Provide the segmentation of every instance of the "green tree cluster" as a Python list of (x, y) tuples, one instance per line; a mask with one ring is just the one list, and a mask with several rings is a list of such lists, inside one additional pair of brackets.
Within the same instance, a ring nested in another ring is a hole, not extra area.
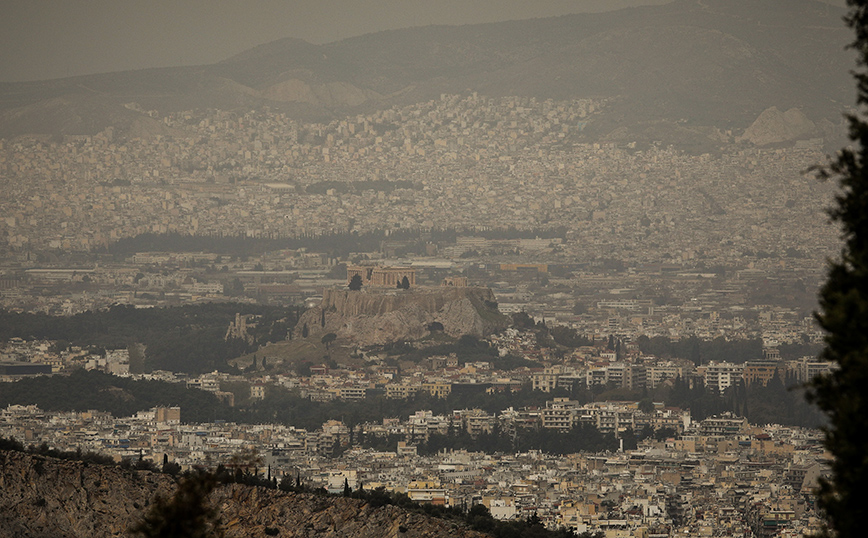
[(641, 352), (664, 358), (679, 358), (691, 360), (696, 365), (705, 364), (712, 361), (721, 362), (743, 363), (749, 360), (761, 359), (763, 355), (763, 348), (762, 339), (731, 340), (721, 337), (710, 340), (706, 340), (693, 336), (674, 341), (667, 337), (660, 336), (649, 338), (643, 335), (636, 340)]
[[(0, 341), (15, 337), (64, 341), (68, 344), (85, 347), (92, 346), (105, 349), (121, 349), (136, 344), (143, 344), (145, 349), (144, 369), (148, 370), (159, 369), (195, 374), (215, 370), (231, 370), (226, 361), (255, 350), (261, 344), (283, 340), (296, 323), (301, 311), (294, 307), (285, 308), (234, 303), (209, 303), (209, 304), (147, 309), (138, 309), (128, 305), (118, 305), (103, 311), (89, 311), (70, 317), (15, 313), (0, 311)], [(236, 339), (224, 340), (227, 326), (237, 314), (258, 316), (257, 323), (249, 328), (252, 342)]]
[(360, 291), (363, 285), (362, 277), (355, 273), (348, 283), (349, 290), (354, 291)]
[(435, 454), (442, 450), (455, 450), (462, 449), (490, 453), (502, 453), (525, 452), (531, 450), (538, 450), (551, 454), (561, 455), (582, 452), (597, 452), (618, 450), (619, 442), (613, 434), (604, 434), (595, 427), (588, 425), (578, 425), (567, 431), (563, 432), (554, 429), (520, 428), (513, 432), (505, 432), (496, 427), (492, 431), (481, 433), (474, 437), (458, 425), (445, 434), (431, 434), (427, 442), (417, 448), (421, 454)]
[(85, 411), (90, 409), (106, 411), (117, 417), (128, 416), (156, 406), (180, 406), (182, 410), (182, 420), (190, 422), (209, 422), (224, 416), (231, 410), (211, 393), (195, 389), (188, 389), (182, 384), (159, 381), (137, 381), (130, 378), (122, 378), (96, 371), (77, 370), (68, 375), (58, 375), (24, 379), (11, 383), (0, 383), (0, 408), (10, 404), (37, 405), (42, 409), (50, 411)]
[[(654, 394), (599, 387), (590, 390), (580, 386), (571, 391), (559, 389), (551, 393), (533, 391), (528, 384), (515, 392), (509, 389), (488, 393), (486, 384), (458, 386), (445, 398), (434, 398), (424, 391), (404, 400), (387, 399), (383, 394), (370, 393), (363, 403), (343, 401), (315, 402), (283, 387), (270, 387), (262, 401), (236, 399), (237, 407), (229, 407), (209, 392), (187, 388), (182, 384), (121, 378), (96, 371), (77, 370), (71, 374), (22, 379), (16, 382), (0, 384), (0, 407), (12, 404), (35, 404), (48, 411), (60, 411), (97, 409), (110, 412), (117, 417), (126, 416), (157, 406), (180, 405), (184, 422), (209, 422), (220, 419), (243, 423), (275, 422), (314, 430), (333, 417), (342, 417), (347, 424), (380, 422), (385, 418), (405, 418), (418, 410), (430, 410), (436, 414), (447, 415), (455, 409), (481, 409), (493, 415), (509, 407), (542, 407), (554, 397), (569, 397), (583, 404), (596, 399), (641, 400), (648, 398), (688, 410), (696, 420), (731, 410), (755, 423), (771, 423), (815, 427), (823, 423), (823, 417), (801, 397), (802, 392), (792, 380), (775, 380), (767, 386), (732, 387), (721, 395), (706, 390), (701, 384), (690, 387), (682, 379), (676, 379), (671, 389), (657, 389)], [(310, 363), (298, 363), (299, 374), (310, 375)], [(240, 385), (228, 390), (247, 395), (248, 390)], [(473, 448), (475, 442), (462, 447), (456, 444), (455, 448)]]

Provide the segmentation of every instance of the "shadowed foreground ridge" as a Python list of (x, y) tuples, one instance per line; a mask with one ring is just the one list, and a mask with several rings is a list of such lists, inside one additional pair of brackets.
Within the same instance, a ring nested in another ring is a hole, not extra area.
[[(13, 451), (0, 451), (0, 537), (83, 537), (132, 536), (128, 529), (139, 521), (157, 495), (169, 498), (176, 488), (172, 476), (145, 471), (128, 471), (116, 467), (61, 460)], [(227, 537), (256, 536), (317, 537), (471, 537), (484, 535), (457, 527), (446, 521), (405, 511), (394, 506), (374, 507), (358, 499), (286, 492), (237, 484), (219, 485), (210, 495), (210, 501), (216, 507)]]

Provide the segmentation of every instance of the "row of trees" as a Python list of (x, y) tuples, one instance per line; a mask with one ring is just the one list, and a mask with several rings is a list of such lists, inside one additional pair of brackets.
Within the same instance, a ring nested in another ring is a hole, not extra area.
[(359, 193), (370, 190), (389, 193), (397, 189), (405, 189), (420, 190), (422, 186), (407, 180), (379, 180), (357, 181), (344, 181), (328, 180), (310, 184), (304, 190), (310, 194), (324, 194), (329, 190), (334, 190), (339, 193)]
[[(484, 387), (458, 387), (445, 398), (435, 398), (422, 391), (407, 400), (388, 399), (382, 394), (370, 394), (363, 404), (340, 400), (317, 402), (301, 397), (297, 392), (277, 386), (269, 387), (264, 399), (230, 407), (208, 392), (187, 388), (180, 384), (120, 378), (96, 371), (78, 370), (67, 376), (54, 376), (23, 379), (17, 382), (0, 384), (0, 407), (10, 404), (35, 404), (45, 410), (60, 411), (97, 409), (110, 412), (116, 416), (128, 416), (156, 406), (181, 405), (184, 422), (209, 422), (219, 419), (245, 423), (279, 423), (315, 430), (328, 420), (340, 418), (350, 427), (367, 422), (380, 422), (385, 418), (406, 417), (420, 410), (431, 410), (434, 414), (449, 415), (455, 409), (481, 409), (493, 415), (509, 407), (542, 407), (554, 397), (569, 397), (583, 403), (599, 400), (663, 401), (668, 405), (689, 409), (695, 421), (727, 410), (746, 417), (753, 423), (776, 423), (812, 427), (824, 423), (823, 416), (803, 399), (804, 389), (792, 384), (790, 380), (772, 379), (767, 386), (756, 384), (746, 387), (732, 387), (720, 395), (700, 385), (690, 386), (680, 378), (675, 380), (671, 388), (651, 392), (602, 387), (587, 388), (578, 385), (574, 390), (559, 389), (550, 393), (533, 391), (528, 384), (519, 391), (486, 392)], [(460, 438), (464, 448), (472, 449), (478, 442)]]
[(806, 387), (791, 377), (782, 377), (775, 375), (765, 386), (761, 383), (753, 383), (749, 385), (738, 384), (728, 388), (720, 395), (701, 384), (696, 384), (691, 388), (688, 383), (680, 378), (676, 378), (670, 391), (666, 394), (665, 401), (667, 405), (689, 410), (694, 420), (701, 420), (710, 416), (728, 412), (745, 417), (753, 424), (778, 424), (814, 428), (825, 424), (826, 420), (816, 407), (810, 404), (805, 398)]
[(450, 427), (449, 432), (445, 434), (434, 433), (430, 435), (427, 441), (418, 447), (419, 454), (435, 454), (442, 450), (464, 450), (492, 453), (510, 453), (537, 450), (552, 454), (561, 455), (580, 452), (593, 452), (614, 451), (619, 448), (619, 440), (612, 434), (603, 434), (596, 427), (587, 425), (578, 425), (567, 431), (563, 432), (553, 429), (519, 428), (511, 432), (503, 431), (497, 423), (491, 431), (483, 432), (473, 437), (461, 425)]
[(710, 340), (701, 339), (695, 336), (674, 341), (667, 337), (659, 336), (650, 338), (642, 334), (637, 340), (638, 347), (643, 353), (665, 358), (675, 358), (688, 359), (696, 365), (705, 364), (712, 361), (723, 362), (741, 363), (751, 360), (761, 359), (763, 355), (763, 343), (761, 338), (742, 340), (731, 340), (721, 337)]
[[(367, 252), (379, 250), (383, 241), (387, 239), (394, 241), (417, 242), (417, 250), (430, 241), (455, 242), (457, 236), (467, 233), (492, 239), (564, 238), (567, 231), (565, 226), (548, 228), (518, 229), (513, 227), (481, 230), (453, 229), (378, 230), (362, 233), (351, 231), (293, 237), (262, 237), (252, 238), (242, 233), (231, 235), (191, 235), (174, 232), (162, 234), (148, 233), (129, 238), (122, 238), (103, 251), (118, 256), (126, 256), (139, 252), (159, 251), (178, 252), (206, 252), (245, 257), (258, 255), (279, 250), (304, 248), (328, 253), (332, 257), (345, 257), (354, 252)], [(327, 183), (310, 187), (318, 191), (336, 187)], [(404, 186), (402, 182), (386, 182), (395, 186)]]
[(154, 381), (138, 381), (128, 378), (122, 378), (95, 371), (76, 370), (69, 375), (61, 375), (26, 378), (13, 383), (0, 383), (0, 408), (10, 404), (29, 405), (34, 404), (47, 411), (85, 411), (90, 409), (109, 412), (116, 417), (131, 416), (137, 412), (159, 406), (181, 406), (184, 422), (210, 422), (227, 414), (230, 408), (221, 402), (211, 393), (195, 389), (188, 389), (182, 384)]

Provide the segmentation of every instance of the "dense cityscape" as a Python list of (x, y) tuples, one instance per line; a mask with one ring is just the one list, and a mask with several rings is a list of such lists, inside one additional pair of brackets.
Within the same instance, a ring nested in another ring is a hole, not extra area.
[[(732, 143), (721, 155), (689, 155), (670, 148), (635, 148), (581, 141), (582, 122), (606, 103), (484, 99), (474, 94), (324, 125), (298, 124), (275, 114), (185, 113), (165, 118), (157, 138), (114, 140), (112, 131), (76, 139), (22, 139), (3, 143), (3, 176), (17, 195), (5, 198), (7, 256), (0, 294), (6, 311), (68, 316), (124, 305), (165, 308), (216, 302), (316, 304), (325, 289), (346, 287), (348, 263), (414, 268), (414, 290), (435, 287), (454, 277), (494, 290), (500, 313), (529, 315), (532, 323), (567, 328), (588, 339), (587, 346), (560, 350), (540, 344), (534, 333), (513, 328), (486, 338), (498, 355), (522, 357), (530, 365), (505, 371), (484, 360), (461, 362), (453, 355), (433, 356), (421, 363), (399, 362), (341, 338), (342, 347), (365, 358), (361, 367), (338, 354), (300, 374), (281, 343), (266, 344), (239, 364), (248, 372), (189, 374), (160, 371), (130, 374), (129, 349), (58, 348), (53, 341), (10, 340), (2, 355), (6, 381), (34, 372), (62, 375), (80, 369), (170, 382), (213, 393), (230, 405), (264, 398), (270, 387), (281, 387), (311, 401), (364, 401), (371, 393), (404, 400), (423, 392), (437, 398), (464, 389), (494, 391), (655, 390), (683, 380), (719, 394), (778, 378), (802, 383), (832, 367), (810, 356), (822, 337), (812, 317), (813, 297), (836, 234), (821, 215), (832, 191), (801, 172), (823, 157), (815, 144), (759, 151)], [(414, 501), (456, 506), (486, 505), (496, 519), (523, 519), (534, 513), (548, 526), (618, 535), (799, 535), (819, 527), (809, 494), (824, 463), (818, 432), (790, 426), (759, 426), (733, 414), (693, 419), (689, 410), (621, 401), (580, 402), (559, 396), (538, 407), (496, 410), (456, 409), (442, 416), (424, 410), (349, 427), (336, 417), (311, 430), (291, 425), (182, 422), (181, 408), (159, 408), (126, 418), (95, 410), (63, 413), (10, 404), (4, 414), (4, 435), (30, 444), (102, 452), (122, 460), (172, 461), (187, 469), (249, 451), (273, 477), (301, 477), (313, 486), (337, 493), (347, 484), (407, 493)], [(561, 456), (540, 451), (478, 454), (455, 448), (420, 455), (432, 432), (444, 436), (458, 427), (472, 437), (525, 428), (566, 431), (585, 424), (610, 437), (610, 451)], [(314, 238), (310, 246), (237, 254), (200, 251), (111, 253), (111, 242), (144, 234), (279, 240), (302, 236)], [(752, 356), (716, 360), (661, 357), (639, 350), (638, 338), (756, 341)], [(316, 236), (380, 234), (369, 250), (315, 249)], [(256, 316), (233, 319), (226, 334), (241, 338)], [(616, 336), (618, 350), (592, 344)], [(256, 373), (258, 364), (281, 368), (273, 374)], [(351, 439), (362, 432), (381, 449)]]
[(2, 203), (5, 243), (17, 249), (86, 251), (106, 246), (120, 238), (152, 233), (263, 237), (290, 237), (346, 232), (453, 229), (466, 230), (567, 228), (561, 258), (580, 261), (611, 257), (633, 264), (701, 261), (710, 266), (740, 264), (756, 254), (782, 258), (788, 251), (820, 261), (828, 255), (837, 235), (824, 216), (833, 189), (804, 173), (809, 167), (823, 162), (822, 138), (779, 149), (757, 149), (722, 132), (724, 153), (691, 155), (669, 147), (625, 147), (612, 143), (583, 141), (582, 124), (605, 104), (589, 102), (536, 102), (530, 99), (445, 96), (439, 101), (323, 124), (303, 124), (269, 112), (243, 114), (215, 111), (191, 111), (167, 117), (157, 133), (115, 140), (112, 128), (94, 136), (33, 137), (1, 142), (0, 171), (9, 196)]
[[(864, 354), (863, 237), (860, 168), (868, 155), (838, 149), (849, 129), (852, 145), (868, 144), (859, 115), (832, 122), (829, 111), (846, 112), (840, 88), (813, 88), (838, 61), (829, 5), (806, 0), (778, 20), (762, 10), (711, 0), (629, 8), (616, 17), (604, 14), (458, 27), (418, 26), (319, 46), (291, 39), (264, 44), (217, 64), (0, 84), (0, 140), (0, 397), (0, 536), (337, 536), (546, 538), (847, 537), (845, 515), (860, 503), (840, 477), (860, 473)], [(706, 48), (716, 54), (709, 65), (691, 55)], [(183, 533), (165, 530), (198, 517)]]

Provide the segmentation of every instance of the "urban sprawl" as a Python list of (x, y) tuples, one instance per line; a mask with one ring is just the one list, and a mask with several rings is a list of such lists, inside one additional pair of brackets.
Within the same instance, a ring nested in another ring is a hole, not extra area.
[[(224, 387), (248, 386), (247, 400), (263, 399), (271, 387), (284, 387), (314, 401), (362, 401), (372, 393), (401, 400), (423, 392), (436, 399), (473, 386), (491, 392), (609, 387), (652, 389), (677, 380), (721, 394), (731, 387), (768, 383), (776, 378), (805, 382), (832, 369), (812, 356), (781, 358), (781, 345), (818, 345), (823, 336), (811, 315), (827, 258), (834, 254), (839, 234), (825, 215), (835, 188), (802, 173), (824, 159), (821, 139), (771, 149), (751, 147), (724, 130), (714, 133), (724, 150), (694, 156), (671, 147), (585, 141), (583, 131), (606, 106), (605, 100), (547, 101), (470, 94), (323, 123), (301, 123), (276, 112), (189, 111), (162, 117), (131, 102), (126, 106), (148, 117), (121, 135), (110, 128), (94, 136), (26, 137), (0, 141), (0, 249), (0, 309), (67, 316), (122, 304), (142, 308), (216, 302), (316, 305), (326, 289), (348, 287), (347, 268), (358, 264), (413, 268), (413, 288), (439, 286), (446, 281), (493, 289), (501, 313), (526, 313), (541, 326), (566, 326), (594, 342), (617, 341), (617, 348), (589, 344), (556, 354), (523, 328), (509, 328), (484, 339), (500, 354), (531, 360), (540, 366), (498, 370), (488, 361), (461, 362), (452, 354), (398, 367), (376, 351), (353, 349), (363, 365), (316, 364), (306, 376), (298, 372), (188, 375), (165, 371), (131, 373), (128, 349), (93, 350), (16, 337), (0, 347), (0, 379), (7, 381), (84, 369), (139, 379), (156, 379), (214, 393), (230, 406), (238, 396)], [(260, 474), (297, 479), (329, 491), (383, 487), (420, 501), (460, 507), (483, 503), (500, 520), (538, 515), (545, 524), (620, 536), (800, 536), (820, 529), (812, 491), (827, 465), (820, 431), (774, 425), (754, 425), (731, 413), (694, 420), (688, 410), (633, 401), (583, 402), (553, 395), (543, 408), (459, 409), (440, 415), (425, 411), (354, 426), (332, 419), (314, 431), (276, 424), (188, 423), (179, 407), (160, 407), (125, 418), (102, 412), (49, 412), (32, 405), (10, 405), (0, 413), (0, 435), (28, 444), (103, 452), (119, 460), (172, 461), (185, 468), (229, 461), (238, 453), (250, 454)], [(558, 456), (536, 451), (491, 454), (452, 450), (422, 456), (416, 449), (433, 435), (462, 429), (472, 436), (531, 428), (566, 431), (583, 424), (616, 437), (646, 429), (665, 433), (640, 440), (636, 448)], [(309, 246), (246, 255), (151, 250), (112, 255), (115, 242), (148, 234), (271, 240), (382, 233), (377, 247), (341, 253)], [(664, 359), (639, 351), (638, 337), (762, 340), (761, 353), (743, 362)], [(355, 446), (359, 435), (399, 440), (385, 451)], [(226, 335), (240, 338), (257, 319), (238, 315)], [(256, 351), (261, 363), (280, 363), (270, 344)]]

